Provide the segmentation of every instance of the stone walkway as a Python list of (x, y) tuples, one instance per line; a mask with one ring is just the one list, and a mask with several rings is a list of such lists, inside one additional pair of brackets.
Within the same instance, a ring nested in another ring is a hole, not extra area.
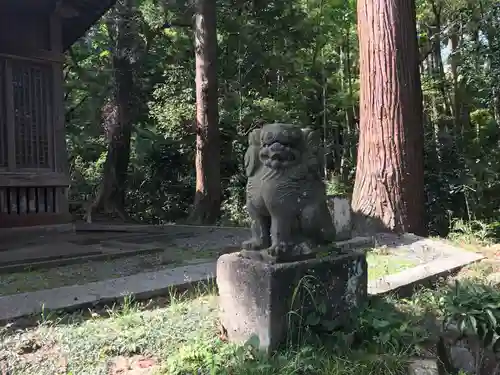
[(249, 228), (236, 228), (184, 226), (178, 225), (152, 226), (138, 225), (133, 226), (119, 225), (93, 226), (89, 223), (88, 227), (84, 225), (76, 228), (76, 232), (65, 233), (49, 232), (35, 236), (20, 237), (8, 240), (0, 240), (0, 270), (14, 267), (31, 266), (36, 263), (54, 263), (49, 266), (81, 262), (85, 260), (108, 259), (115, 256), (128, 256), (138, 254), (151, 253), (171, 249), (189, 249), (193, 251), (239, 246), (241, 242), (249, 236)]
[[(131, 295), (138, 299), (147, 299), (168, 294), (171, 289), (183, 290), (201, 282), (213, 282), (215, 278), (216, 266), (215, 262), (197, 264), (151, 272), (140, 273), (134, 275), (80, 285), (76, 285), (0, 297), (0, 321), (6, 321), (35, 314), (39, 314), (43, 311), (72, 310), (91, 307), (97, 304), (109, 303)], [(463, 250), (440, 241), (418, 238), (414, 238), (413, 244), (431, 247), (437, 251), (446, 252), (452, 256), (437, 259), (397, 274), (387, 276), (369, 283), (369, 294), (383, 294), (407, 286), (413, 286), (424, 280), (434, 277), (482, 259), (481, 255)], [(369, 238), (357, 238), (336, 244), (344, 248), (349, 248), (365, 246), (373, 240)]]

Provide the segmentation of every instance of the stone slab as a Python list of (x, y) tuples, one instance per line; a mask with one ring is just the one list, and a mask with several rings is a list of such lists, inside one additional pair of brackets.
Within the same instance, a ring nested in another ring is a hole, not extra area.
[(418, 265), (395, 274), (385, 276), (370, 282), (368, 289), (369, 293), (375, 295), (381, 295), (398, 291), (404, 288), (413, 289), (414, 286), (419, 285), (433, 278), (443, 276), (461, 268), (484, 258), (482, 255), (475, 253), (465, 251), (455, 247), (454, 255), (445, 258), (441, 258), (425, 264)]
[[(272, 264), (245, 258), (236, 253), (222, 255), (217, 262), (217, 283), (219, 294), (220, 320), (230, 341), (242, 344), (255, 337), (258, 338), (260, 349), (266, 352), (272, 352), (291, 339), (307, 324), (328, 324), (321, 328), (330, 330), (351, 323), (356, 311), (366, 302), (368, 274), (365, 251), (359, 250), (341, 254), (294, 262)], [(312, 314), (318, 318), (312, 323), (307, 323)]]
[(187, 288), (196, 283), (213, 280), (215, 273), (215, 262), (198, 265), (193, 265), (154, 272), (143, 273), (99, 282), (95, 282), (83, 285), (77, 285), (0, 297), (0, 322), (39, 313), (43, 311), (70, 310), (89, 307), (98, 304), (112, 302), (131, 295), (139, 300), (167, 294), (173, 287), (177, 290)]

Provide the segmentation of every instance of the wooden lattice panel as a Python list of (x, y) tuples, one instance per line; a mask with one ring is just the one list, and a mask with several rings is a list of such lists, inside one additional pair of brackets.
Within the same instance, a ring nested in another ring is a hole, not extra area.
[(23, 215), (29, 214), (52, 213), (58, 213), (57, 203), (57, 195), (60, 191), (61, 188), (53, 187), (11, 187), (7, 188), (0, 188), (0, 214)]
[(47, 65), (18, 60), (12, 62), (12, 79), (14, 111), (16, 166), (20, 168), (51, 168), (51, 116), (52, 100), (51, 96), (52, 88), (51, 68)]
[(8, 151), (7, 132), (6, 109), (5, 81), (5, 60), (0, 58), (0, 168), (7, 167), (8, 163)]

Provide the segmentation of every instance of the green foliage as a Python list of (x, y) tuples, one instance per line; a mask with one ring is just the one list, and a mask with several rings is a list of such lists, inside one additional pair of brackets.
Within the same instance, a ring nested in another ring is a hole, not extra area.
[(327, 195), (342, 196), (347, 196), (350, 190), (348, 185), (339, 178), (336, 176), (334, 176), (327, 181), (326, 185), (326, 189)]
[(359, 325), (354, 332), (356, 339), (360, 344), (378, 352), (405, 352), (408, 356), (418, 350), (419, 346), (429, 338), (430, 334), (422, 324), (422, 320), (419, 315), (409, 314), (399, 308), (397, 303), (390, 299), (386, 300), (382, 299), (374, 299), (369, 306), (365, 308), (360, 316)]
[(194, 374), (213, 375), (287, 375), (298, 374), (325, 375), (402, 375), (406, 373), (406, 362), (405, 357), (398, 355), (360, 353), (356, 352), (346, 353), (334, 351), (329, 348), (304, 345), (297, 350), (287, 349), (269, 357), (258, 352), (255, 346), (250, 343), (240, 347), (223, 343), (219, 339), (185, 346), (176, 354), (168, 359), (168, 363), (164, 370), (164, 375), (189, 375)]
[(475, 335), (480, 338), (485, 348), (489, 348), (496, 352), (500, 352), (500, 292), (498, 288), (472, 282), (457, 282), (454, 287), (446, 291), (440, 300), (440, 307), (444, 316), (444, 323), (445, 327), (451, 324), (456, 325), (460, 333), (465, 336), (470, 335)]
[(180, 348), (175, 355), (168, 358), (165, 368), (167, 375), (201, 374), (214, 375), (231, 373), (230, 369), (244, 361), (246, 357), (251, 357), (251, 349), (245, 346), (241, 347), (226, 344), (216, 337), (215, 339), (188, 344)]
[[(219, 114), (223, 202), (221, 223), (242, 224), (247, 222), (244, 206), (245, 175), (242, 166), (248, 131), (266, 122), (281, 121), (306, 124), (321, 130), (324, 135), (328, 175), (340, 176), (327, 184), (329, 194), (349, 194), (355, 172), (357, 133), (356, 119), (359, 115), (359, 79), (356, 4), (350, 0), (321, 0), (238, 4), (225, 0), (217, 1)], [(434, 9), (429, 0), (418, 0), (417, 5), (418, 33), (422, 59), (422, 88), (424, 101), (425, 153), (425, 178), (429, 227), (433, 234), (447, 235), (455, 219), (493, 222), (500, 217), (500, 98), (500, 37), (499, 6), (494, 0), (483, 0), (481, 10), (468, 0), (437, 1)], [(190, 25), (192, 9), (181, 2), (169, 2), (168, 8), (155, 0), (137, 0), (132, 19), (136, 117), (134, 124), (126, 206), (129, 213), (140, 221), (157, 223), (181, 220), (187, 213), (195, 191), (194, 153), (195, 147), (194, 40)], [(67, 53), (65, 69), (67, 141), (70, 155), (72, 187), (70, 194), (74, 200), (90, 200), (95, 193), (100, 180), (106, 151), (105, 126), (102, 115), (104, 106), (110, 100), (114, 85), (111, 64), (114, 45), (104, 18)], [(442, 58), (441, 66), (435, 54), (436, 49)], [(433, 10), (439, 10), (439, 26)], [(163, 30), (166, 21), (171, 26)]]
[(495, 224), (487, 224), (477, 220), (467, 221), (459, 219), (453, 221), (449, 236), (451, 240), (462, 242), (469, 244), (474, 244), (485, 245), (489, 243), (494, 236), (494, 232)]
[[(224, 191), (223, 222), (244, 223), (244, 174), (242, 166), (248, 130), (265, 122), (282, 121), (309, 124), (315, 127), (325, 127), (331, 138), (336, 130), (345, 117), (344, 105), (355, 105), (355, 92), (348, 94), (343, 73), (337, 72), (340, 61), (338, 45), (350, 43), (350, 64), (357, 65), (354, 53), (357, 49), (354, 20), (354, 3), (339, 1), (296, 2), (288, 3), (272, 2), (266, 7), (256, 4), (236, 7), (230, 2), (218, 2), (219, 63), (218, 74), (220, 90), (219, 102), (222, 163), (221, 167)], [(184, 217), (193, 199), (194, 187), (194, 50), (191, 29), (177, 25), (190, 10), (178, 4), (166, 10), (154, 0), (139, 0), (134, 15), (137, 49), (134, 75), (137, 88), (138, 117), (135, 123), (128, 183), (127, 209), (134, 218), (148, 222), (176, 221)], [(106, 148), (101, 110), (110, 97), (113, 87), (110, 56), (113, 47), (104, 20), (92, 28), (87, 37), (75, 45), (68, 59), (66, 82), (67, 90), (68, 144), (71, 156), (72, 182), (71, 196), (77, 200), (88, 200), (95, 193), (100, 179)], [(164, 20), (172, 23), (172, 27), (161, 31)], [(327, 90), (326, 106), (322, 103), (323, 87)], [(325, 113), (327, 122), (323, 124)]]

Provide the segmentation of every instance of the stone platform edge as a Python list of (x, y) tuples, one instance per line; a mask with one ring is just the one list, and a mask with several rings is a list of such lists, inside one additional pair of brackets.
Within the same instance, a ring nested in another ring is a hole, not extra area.
[(395, 294), (407, 296), (411, 295), (416, 287), (422, 286), (427, 283), (431, 283), (442, 277), (446, 276), (468, 265), (484, 259), (482, 255), (475, 253), (459, 250), (455, 256), (442, 258), (407, 269), (403, 271), (373, 280), (368, 285), (368, 293), (371, 295), (378, 295)]
[[(36, 236), (49, 235), (55, 233), (71, 233), (75, 232), (75, 227), (73, 223), (67, 223), (63, 224), (44, 225), (36, 226), (21, 227), (7, 228), (0, 228), (0, 241), (12, 240), (18, 238), (21, 236), (38, 237)], [(0, 250), (1, 251), (10, 251), (8, 250)]]
[[(121, 302), (124, 298), (132, 296), (137, 301), (168, 295), (173, 292), (180, 292), (194, 289), (203, 284), (213, 285), (215, 290), (216, 261), (201, 264), (191, 265), (153, 272), (141, 273), (129, 276), (81, 285), (76, 285), (25, 293), (4, 296), (0, 296), (0, 324), (13, 320), (48, 312), (68, 312), (114, 302)], [(457, 247), (457, 257), (441, 259), (373, 281), (368, 283), (368, 295), (381, 295), (393, 292), (405, 287), (413, 288), (433, 277), (439, 277), (484, 258), (478, 254), (466, 251)], [(346, 250), (373, 245), (373, 238), (367, 237), (358, 237), (353, 239), (337, 243), (338, 247)]]

